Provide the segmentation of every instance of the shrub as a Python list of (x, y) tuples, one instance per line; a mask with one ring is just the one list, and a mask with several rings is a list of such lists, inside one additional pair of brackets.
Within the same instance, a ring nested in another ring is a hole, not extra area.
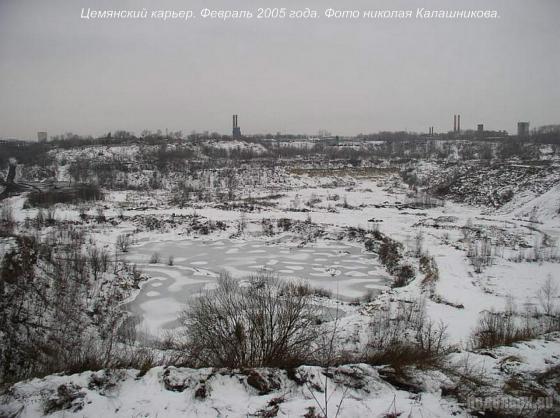
[(410, 265), (406, 264), (396, 268), (395, 272), (395, 276), (393, 282), (392, 287), (402, 287), (408, 285), (413, 278), (415, 277), (415, 273), (414, 268)]
[(321, 203), (322, 200), (315, 194), (313, 193), (310, 198), (305, 204), (306, 204), (306, 206), (313, 208), (316, 204)]
[(543, 285), (539, 290), (537, 294), (540, 305), (544, 314), (545, 315), (551, 317), (558, 313), (557, 310), (557, 306), (555, 302), (558, 296), (559, 291), (559, 287), (553, 280), (551, 275), (547, 275), (547, 279)]
[(50, 207), (46, 209), (46, 213), (45, 220), (46, 225), (50, 225), (51, 226), (55, 224), (56, 222), (56, 208), (52, 207)]
[(114, 261), (115, 276), (110, 276), (110, 254), (92, 246), (84, 249), (84, 236), (82, 230), (62, 229), (58, 224), (48, 235), (40, 237), (17, 236), (15, 247), (5, 254), (0, 265), (0, 379), (0, 383), (65, 371), (71, 373), (107, 367), (127, 367), (134, 362), (145, 361), (135, 352), (126, 353), (125, 348), (133, 345), (116, 344), (117, 332), (124, 314), (119, 305), (126, 293), (123, 286), (134, 273), (126, 264)]
[(427, 319), (425, 312), (425, 305), (423, 299), (410, 302), (400, 301), (395, 310), (390, 307), (386, 310), (378, 311), (371, 320), (368, 348), (366, 355), (366, 361), (371, 364), (378, 365), (384, 365), (389, 364), (396, 369), (411, 365), (428, 365), (436, 363), (448, 352), (446, 329), (445, 324), (435, 324)]
[(99, 223), (103, 223), (107, 221), (107, 219), (104, 213), (104, 211), (103, 207), (97, 207), (96, 210), (96, 221)]
[(189, 342), (187, 346), (188, 356), (195, 365), (238, 368), (251, 367), (292, 367), (303, 363), (310, 359), (311, 348), (317, 339), (317, 317), (313, 312), (308, 295), (295, 285), (282, 282), (277, 278), (266, 273), (260, 273), (249, 278), (247, 286), (242, 287), (225, 273), (221, 275), (216, 289), (193, 300), (183, 312), (180, 319), (185, 328)]
[(149, 262), (151, 263), (149, 264), (156, 264), (160, 262), (160, 256), (158, 252), (154, 252), (151, 257)]
[(279, 218), (277, 222), (277, 227), (282, 230), (286, 232), (290, 230), (292, 226), (292, 220), (288, 218)]
[(419, 264), (419, 268), (420, 272), (424, 274), (424, 277), (421, 283), (426, 286), (435, 283), (439, 278), (439, 270), (436, 262), (434, 258), (428, 255), (424, 255), (420, 257)]
[(45, 214), (42, 208), (39, 208), (35, 217), (35, 224), (36, 228), (40, 228), (44, 225), (45, 221)]
[(402, 245), (396, 241), (385, 237), (382, 243), (379, 248), (379, 257), (382, 264), (386, 267), (389, 272), (393, 272), (397, 266), (402, 257), (401, 252)]
[(492, 245), (490, 239), (485, 237), (480, 240), (476, 240), (470, 244), (468, 250), (467, 255), (476, 273), (481, 273), (484, 267), (491, 266), (493, 261), (492, 252)]
[(7, 236), (11, 235), (14, 231), (16, 223), (13, 213), (13, 207), (7, 204), (3, 204), (1, 208), (0, 213), (0, 236)]
[(531, 327), (518, 324), (517, 319), (513, 311), (508, 310), (504, 312), (496, 312), (492, 311), (484, 312), (481, 316), (477, 327), (474, 331), (471, 337), (472, 344), (476, 348), (490, 348), (502, 345), (510, 345), (515, 342), (530, 339), (539, 334)]
[(131, 239), (129, 234), (122, 234), (117, 237), (116, 244), (117, 249), (122, 252), (128, 252), (131, 243)]
[(317, 287), (319, 288), (314, 288), (303, 282), (295, 282), (289, 287), (291, 294), (295, 294), (303, 296), (314, 296), (331, 299), (332, 297), (332, 292), (328, 289)]
[(0, 221), (4, 223), (15, 223), (15, 219), (13, 213), (13, 209), (11, 205), (7, 204), (3, 204), (0, 211)]
[(373, 252), (377, 248), (376, 245), (377, 245), (375, 240), (371, 239), (366, 239), (364, 242), (364, 246), (366, 251)]
[(262, 231), (263, 235), (268, 236), (273, 236), (274, 234), (274, 226), (271, 220), (263, 218), (261, 222)]
[[(521, 314), (517, 312), (512, 303), (509, 300), (505, 310), (501, 312), (489, 311), (484, 312), (481, 316), (478, 324), (471, 336), (471, 344), (476, 348), (489, 348), (502, 345), (510, 345), (515, 342), (528, 340), (547, 333), (560, 330), (560, 315), (556, 310), (555, 306), (549, 306), (545, 303), (541, 306), (541, 310), (536, 308), (532, 310), (528, 308)], [(539, 298), (548, 291), (548, 284), (546, 283), (538, 292)], [(550, 313), (546, 313), (548, 309)]]
[(45, 191), (33, 191), (29, 194), (26, 202), (28, 206), (35, 207), (42, 207), (46, 208), (58, 203), (74, 204), (91, 201), (103, 200), (103, 194), (101, 190), (97, 185), (91, 184), (80, 184), (70, 188), (60, 189), (56, 189)]

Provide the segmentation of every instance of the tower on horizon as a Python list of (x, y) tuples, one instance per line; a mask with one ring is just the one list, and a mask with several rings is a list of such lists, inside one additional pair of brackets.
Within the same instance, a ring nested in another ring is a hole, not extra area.
[(529, 122), (518, 122), (518, 128), (517, 133), (519, 137), (524, 137), (529, 136)]
[(461, 130), (460, 125), (460, 114), (454, 114), (454, 121), (453, 132), (456, 133), (460, 133)]
[(233, 117), (233, 123), (232, 134), (233, 138), (241, 138), (241, 131), (239, 126), (238, 125), (238, 115), (234, 114)]

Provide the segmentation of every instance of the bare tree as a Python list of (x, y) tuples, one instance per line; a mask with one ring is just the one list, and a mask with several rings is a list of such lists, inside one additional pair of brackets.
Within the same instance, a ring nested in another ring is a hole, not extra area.
[(128, 234), (122, 234), (117, 237), (116, 244), (117, 249), (122, 252), (128, 252), (131, 242), (130, 235)]
[(422, 229), (421, 231), (420, 229), (416, 235), (415, 234), (414, 241), (414, 252), (416, 257), (420, 257), (422, 254), (423, 250), (422, 246), (423, 246), (424, 237)]
[(538, 298), (542, 308), (545, 315), (550, 316), (554, 315), (556, 310), (556, 300), (558, 296), (559, 290), (558, 284), (554, 282), (553, 277), (549, 274), (545, 282), (538, 292)]

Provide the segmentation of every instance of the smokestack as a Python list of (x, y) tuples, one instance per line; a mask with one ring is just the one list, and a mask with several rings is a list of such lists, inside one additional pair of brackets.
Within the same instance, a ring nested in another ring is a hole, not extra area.
[(235, 116), (236, 115), (232, 115), (232, 126), (234, 129), (236, 125)]
[(456, 132), (457, 130), (457, 115), (454, 114), (454, 121), (453, 132)]
[(457, 131), (459, 134), (461, 130), (460, 125), (460, 115), (461, 114), (457, 115)]

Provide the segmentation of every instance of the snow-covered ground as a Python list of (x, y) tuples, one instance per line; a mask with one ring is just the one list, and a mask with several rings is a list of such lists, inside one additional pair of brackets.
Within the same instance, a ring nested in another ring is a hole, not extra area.
[[(481, 408), (486, 401), (486, 411), (500, 412), (509, 416), (516, 411), (526, 416), (550, 407), (558, 399), (534, 385), (528, 389), (541, 395), (532, 402), (527, 400), (527, 392), (518, 393), (524, 386), (516, 380), (522, 379), (528, 387), (531, 379), (550, 379), (550, 364), (557, 364), (560, 357), (559, 334), (545, 338), (479, 353), (459, 353), (450, 355), (446, 363), (449, 373), (418, 370), (407, 384), (418, 389), (418, 394), (395, 387), (382, 378), (385, 369), (362, 364), (354, 364), (328, 368), (302, 366), (290, 372), (276, 369), (227, 370), (223, 369), (191, 369), (171, 367), (157, 367), (147, 371), (125, 370), (86, 372), (69, 376), (55, 375), (15, 384), (10, 390), (8, 402), (0, 405), (2, 416), (27, 418), (47, 415), (57, 417), (177, 417), (315, 416), (309, 412), (331, 416), (350, 417), (366, 416), (375, 417), (401, 416), (428, 417), (470, 416), (465, 407)], [(455, 390), (466, 391), (466, 402), (458, 403), (449, 393)], [(500, 389), (505, 385), (512, 385), (511, 392), (505, 396)]]
[[(141, 318), (138, 329), (157, 335), (159, 330), (176, 327), (176, 318), (190, 295), (211, 287), (220, 271), (229, 271), (236, 279), (264, 267), (285, 279), (296, 278), (331, 292), (331, 298), (314, 297), (315, 304), (340, 309), (337, 343), (348, 352), (363, 352), (368, 342), (368, 328), (373, 314), (401, 302), (423, 301), (429, 320), (446, 325), (449, 344), (457, 351), (446, 360), (455, 366), (468, 363), (468, 368), (493, 378), (492, 388), (502, 387), (514, 375), (543, 373), (560, 360), (560, 339), (557, 334), (484, 353), (470, 350), (471, 337), (482, 313), (512, 306), (519, 310), (542, 306), (539, 292), (549, 279), (560, 289), (558, 246), (560, 235), (560, 186), (556, 183), (542, 194), (537, 187), (525, 188), (498, 209), (448, 201), (432, 206), (411, 205), (411, 190), (393, 170), (316, 170), (303, 168), (263, 170), (258, 179), (250, 169), (238, 180), (234, 201), (240, 206), (226, 206), (220, 201), (194, 199), (182, 207), (173, 203), (171, 189), (107, 191), (105, 200), (89, 207), (58, 205), (56, 215), (58, 221), (84, 225), (97, 245), (113, 252), (118, 237), (127, 233), (133, 238), (130, 250), (122, 256), (140, 266), (151, 278), (125, 302), (126, 309)], [(63, 384), (74, 398), (52, 416), (195, 416), (264, 416), (273, 409), (278, 416), (303, 416), (312, 406), (318, 414), (324, 414), (323, 396), (328, 393), (329, 416), (355, 416), (467, 416), (464, 406), (445, 394), (453, 384), (454, 373), (435, 375), (418, 371), (418, 379), (423, 381), (421, 393), (411, 393), (386, 382), (375, 367), (361, 364), (341, 366), (334, 372), (308, 366), (300, 367), (296, 379), (279, 370), (259, 370), (253, 372), (267, 376), (273, 387), (267, 395), (247, 382), (251, 372), (154, 368), (141, 375), (132, 370), (115, 371), (109, 376), (88, 372), (71, 376), (53, 376), (16, 384), (5, 408), (6, 416), (37, 416), (66, 395), (55, 393)], [(391, 275), (380, 262), (376, 253), (366, 249), (364, 240), (376, 231), (403, 244), (403, 260), (414, 268), (416, 277), (403, 287), (390, 287)], [(79, 158), (134, 158), (140, 150), (133, 146), (83, 150)], [(24, 208), (25, 196), (7, 199), (18, 223), (36, 217), (38, 209)], [(433, 257), (439, 272), (437, 280), (426, 286), (419, 264), (420, 255)], [(475, 266), (472, 251), (482, 245), (490, 247), (484, 266)], [(200, 186), (219, 183), (216, 173), (205, 173), (196, 180)], [(220, 143), (220, 147), (263, 151), (255, 144)], [(59, 180), (68, 180), (68, 170), (62, 166), (57, 173)], [(62, 151), (57, 159), (70, 160), (77, 155)], [(422, 171), (434, 176), (438, 168), (430, 166)], [(94, 221), (100, 210), (109, 222)], [(149, 260), (155, 252), (161, 257), (156, 263)], [(283, 229), (287, 218), (295, 227)], [(559, 293), (552, 298), (560, 306)], [(555, 172), (548, 180), (556, 182)]]

